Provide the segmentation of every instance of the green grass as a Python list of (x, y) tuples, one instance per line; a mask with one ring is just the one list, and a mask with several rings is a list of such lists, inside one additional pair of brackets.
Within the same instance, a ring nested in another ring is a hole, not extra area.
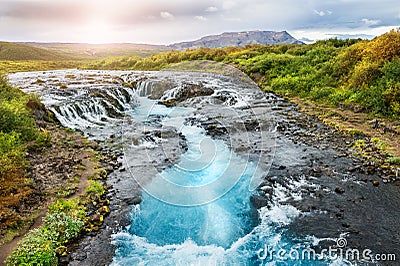
[(83, 64), (87, 64), (87, 62), (81, 61), (64, 61), (66, 60), (58, 61), (32, 60), (27, 60), (29, 61), (23, 60), (18, 61), (6, 60), (0, 60), (0, 73), (11, 73), (18, 72), (37, 71), (52, 70), (65, 69), (78, 68)]
[[(179, 52), (173, 51), (155, 55), (146, 58), (128, 57), (113, 58), (89, 63), (83, 68), (108, 69), (160, 70), (167, 69), (184, 70), (184, 68), (192, 69), (208, 70), (197, 60), (210, 60), (227, 64), (233, 64), (254, 79), (263, 89), (288, 98), (297, 97), (308, 99), (315, 103), (336, 106), (343, 104), (350, 106), (359, 107), (366, 112), (378, 116), (390, 118), (400, 118), (400, 30), (393, 30), (370, 41), (356, 40), (344, 40), (332, 39), (318, 42), (308, 45), (250, 45), (242, 48), (236, 47), (220, 48), (216, 49), (204, 48)], [(217, 68), (213, 70), (217, 72), (221, 70)]]
[(87, 188), (86, 189), (86, 194), (87, 194), (89, 198), (93, 198), (94, 199), (97, 197), (99, 197), (105, 193), (105, 189), (103, 185), (99, 182), (95, 180), (88, 180), (89, 184)]
[(388, 159), (388, 163), (394, 165), (400, 166), (400, 157), (391, 157)]

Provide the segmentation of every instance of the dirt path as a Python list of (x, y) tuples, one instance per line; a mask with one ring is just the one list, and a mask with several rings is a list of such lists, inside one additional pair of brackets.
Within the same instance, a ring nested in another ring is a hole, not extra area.
[[(48, 206), (58, 198), (57, 194), (63, 193), (73, 187), (75, 192), (63, 198), (70, 199), (78, 197), (84, 194), (87, 187), (89, 177), (95, 174), (95, 169), (96, 165), (93, 161), (94, 154), (91, 150), (87, 150), (88, 142), (79, 135), (57, 128), (52, 128), (49, 130), (53, 137), (51, 147), (35, 154), (29, 155), (32, 168), (32, 172), (30, 175), (37, 183), (42, 184), (36, 187), (40, 192), (48, 192), (47, 196), (42, 196), (42, 203), (38, 202), (34, 209), (39, 212), (32, 225), (19, 236), (15, 237), (12, 241), (0, 246), (0, 265), (5, 265), (4, 262), (27, 232), (33, 229), (38, 228), (42, 225), (42, 218), (47, 214)], [(74, 183), (77, 176), (79, 177), (78, 183)], [(46, 178), (45, 182), (40, 178)]]

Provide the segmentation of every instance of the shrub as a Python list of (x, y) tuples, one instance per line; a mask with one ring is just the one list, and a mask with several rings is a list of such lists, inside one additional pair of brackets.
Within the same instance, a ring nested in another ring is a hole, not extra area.
[(34, 119), (31, 117), (31, 113), (26, 106), (29, 96), (28, 96), (18, 89), (8, 85), (5, 77), (0, 75), (0, 131), (4, 133), (8, 133), (15, 132), (20, 134), (21, 140), (26, 141), (30, 141), (35, 139), (37, 135), (37, 130)]
[(59, 264), (56, 251), (58, 247), (62, 246), (65, 242), (78, 236), (83, 227), (84, 223), (81, 219), (66, 214), (66, 213), (59, 211), (55, 211), (47, 214), (43, 219), (43, 224), (40, 228), (32, 230), (28, 233), (18, 245), (7, 260), (6, 265), (48, 265), (50, 266)]
[(24, 148), (21, 144), (20, 140), (19, 135), (14, 132), (10, 134), (5, 134), (7, 133), (0, 132), (0, 178), (4, 177), (7, 174), (21, 170), (26, 166), (26, 162), (24, 158)]
[(54, 236), (46, 227), (41, 227), (41, 228), (30, 231), (18, 245), (16, 249), (12, 253), (8, 259), (5, 265), (11, 265), (15, 266), (20, 265), (37, 265), (50, 266), (58, 264), (58, 259), (55, 250)]
[(308, 95), (313, 85), (312, 77), (310, 75), (297, 77), (299, 76), (290, 76), (288, 75), (284, 77), (279, 77), (274, 79), (271, 84), (271, 89), (276, 92), (281, 93), (283, 92), (283, 94), (293, 96), (304, 96)]
[(383, 67), (382, 70), (383, 78), (388, 81), (391, 81), (396, 83), (400, 82), (400, 59), (396, 59), (396, 60), (386, 62)]
[(391, 60), (400, 56), (400, 29), (392, 30), (374, 39), (367, 44), (365, 49), (363, 52), (364, 57), (372, 58), (380, 62), (383, 62), (387, 60)]
[(325, 99), (329, 99), (330, 95), (334, 93), (335, 89), (331, 87), (314, 87), (310, 93), (310, 96), (315, 100)]
[(93, 180), (88, 180), (89, 184), (87, 188), (86, 187), (86, 192), (90, 198), (98, 198), (102, 195), (104, 194), (105, 190), (103, 186), (100, 182)]
[(347, 80), (348, 76), (353, 70), (356, 64), (362, 59), (363, 55), (363, 51), (366, 45), (366, 41), (362, 41), (364, 42), (359, 42), (349, 47), (344, 50), (337, 56), (336, 61), (333, 68), (334, 71), (333, 74), (335, 77), (342, 78), (344, 82), (345, 81)]
[(53, 239), (57, 245), (59, 245), (70, 239), (76, 238), (79, 234), (82, 228), (83, 228), (84, 222), (78, 218), (70, 216), (63, 212), (59, 211), (55, 211), (46, 215), (43, 219), (43, 223), (44, 227), (48, 228), (48, 230), (52, 231), (52, 235)]
[(81, 203), (79, 198), (74, 198), (76, 199), (71, 199), (67, 200), (61, 199), (58, 200), (53, 204), (49, 207), (49, 213), (51, 214), (60, 212), (64, 212), (72, 217), (78, 218), (83, 220), (85, 217), (85, 207), (83, 207), (82, 203)]
[(388, 111), (385, 115), (391, 115), (395, 117), (399, 117), (400, 115), (400, 81), (399, 83), (393, 84), (388, 84), (386, 89), (383, 93), (383, 97), (387, 107), (388, 105)]
[(378, 62), (368, 61), (364, 60), (360, 62), (355, 66), (354, 71), (350, 78), (349, 82), (352, 87), (358, 87), (369, 86), (373, 81), (374, 80), (380, 76), (380, 67)]
[(396, 165), (400, 166), (400, 157), (389, 157), (391, 158), (387, 158), (389, 159), (387, 160), (389, 164)]

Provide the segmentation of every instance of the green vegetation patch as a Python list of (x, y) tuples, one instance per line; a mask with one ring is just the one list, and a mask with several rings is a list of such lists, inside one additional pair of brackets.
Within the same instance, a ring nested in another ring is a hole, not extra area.
[(98, 181), (90, 180), (85, 195), (79, 197), (66, 200), (60, 199), (50, 206), (47, 215), (43, 218), (43, 222), (42, 226), (29, 232), (18, 244), (16, 248), (9, 257), (6, 262), (7, 265), (58, 265), (58, 257), (66, 255), (67, 247), (68, 243), (78, 237), (84, 231), (98, 230), (98, 226), (103, 222), (103, 216), (110, 212), (107, 206), (100, 207), (99, 214), (93, 215), (98, 218), (89, 217), (86, 213), (86, 206), (94, 200), (99, 201), (101, 197), (105, 192), (104, 185)]
[[(105, 69), (166, 70), (183, 70), (188, 69), (192, 71), (201, 70), (207, 71), (207, 67), (195, 60), (208, 60), (235, 65), (251, 77), (265, 90), (274, 92), (281, 96), (307, 98), (319, 104), (326, 104), (334, 106), (344, 104), (375, 115), (391, 118), (399, 118), (400, 111), (400, 30), (393, 30), (370, 41), (355, 39), (342, 40), (334, 39), (319, 41), (313, 44), (303, 45), (284, 44), (280, 45), (248, 45), (244, 47), (233, 47), (212, 49), (206, 48), (182, 51), (170, 51), (145, 58), (131, 57), (112, 58), (88, 64), (83, 68)], [(181, 62), (192, 62), (185, 64)], [(217, 67), (215, 71), (219, 71)]]

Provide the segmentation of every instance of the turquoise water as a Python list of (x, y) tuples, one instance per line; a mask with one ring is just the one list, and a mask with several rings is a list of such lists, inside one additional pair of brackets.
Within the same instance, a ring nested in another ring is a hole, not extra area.
[[(252, 207), (250, 198), (262, 175), (256, 164), (235, 154), (222, 140), (214, 140), (207, 136), (202, 128), (186, 124), (184, 119), (193, 114), (193, 109), (180, 107), (168, 108), (145, 98), (139, 98), (139, 107), (129, 113), (133, 119), (144, 121), (151, 115), (163, 116), (162, 126), (175, 126), (185, 135), (189, 148), (181, 157), (179, 163), (163, 171), (154, 177), (151, 182), (145, 185), (141, 204), (133, 207), (131, 215), (132, 222), (126, 230), (115, 235), (113, 242), (117, 247), (113, 265), (261, 265), (265, 264), (278, 265), (323, 265), (322, 261), (316, 262), (288, 262), (282, 259), (277, 260), (264, 252), (269, 248), (289, 250), (297, 243), (286, 236), (284, 227), (301, 213), (297, 209), (289, 205), (281, 205), (277, 202), (273, 207), (257, 210)], [(283, 191), (275, 197), (285, 197)]]

